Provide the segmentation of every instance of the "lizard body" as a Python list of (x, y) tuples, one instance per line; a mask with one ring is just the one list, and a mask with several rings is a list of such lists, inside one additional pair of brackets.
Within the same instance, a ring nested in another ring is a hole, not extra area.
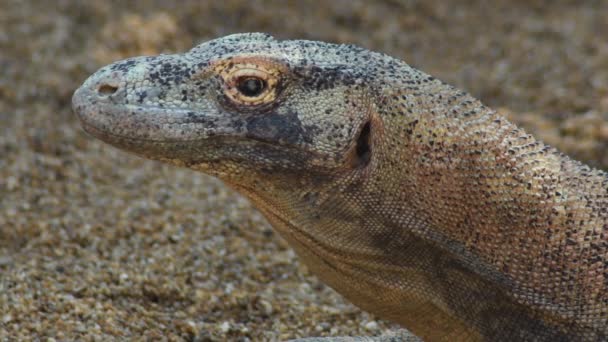
[(592, 169), (561, 154), (531, 136), (466, 93), (390, 57), (354, 46), (305, 41), (279, 41), (265, 34), (238, 34), (206, 42), (183, 54), (131, 58), (104, 67), (89, 78), (74, 94), (73, 105), (86, 131), (116, 147), (150, 158), (201, 171), (219, 178), (251, 200), (314, 273), (356, 305), (379, 316), (397, 322), (427, 340), (604, 340), (608, 334), (608, 174)]

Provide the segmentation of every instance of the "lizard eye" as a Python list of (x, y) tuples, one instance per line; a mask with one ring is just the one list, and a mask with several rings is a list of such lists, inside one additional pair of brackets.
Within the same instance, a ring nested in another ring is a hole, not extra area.
[(225, 93), (233, 102), (243, 105), (258, 105), (271, 102), (276, 98), (277, 92), (277, 85), (279, 81), (279, 76), (277, 71), (260, 67), (255, 65), (249, 65), (245, 64), (233, 69), (227, 70), (221, 74), (225, 81)]
[(237, 84), (236, 87), (239, 92), (245, 96), (250, 97), (256, 97), (260, 95), (265, 90), (267, 86), (266, 81), (260, 78), (254, 77), (243, 77), (237, 80)]

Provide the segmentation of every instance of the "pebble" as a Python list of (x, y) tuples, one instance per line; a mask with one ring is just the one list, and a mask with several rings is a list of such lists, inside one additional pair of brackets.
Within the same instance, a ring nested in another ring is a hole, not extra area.
[(374, 331), (378, 329), (378, 323), (375, 321), (369, 321), (371, 322), (367, 322), (364, 326), (366, 330), (370, 331)]

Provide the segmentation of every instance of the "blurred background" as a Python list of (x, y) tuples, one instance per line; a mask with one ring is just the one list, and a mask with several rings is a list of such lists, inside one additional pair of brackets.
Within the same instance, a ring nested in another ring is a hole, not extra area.
[(356, 309), (312, 276), (249, 203), (211, 177), (133, 157), (85, 136), (70, 108), (71, 94), (87, 76), (105, 64), (130, 56), (182, 52), (203, 41), (236, 32), (263, 31), (282, 39), (309, 39), (354, 44), (389, 54), (469, 92), (561, 151), (598, 168), (608, 169), (608, 1), (472, 1), (395, 1), (233, 1), (24, 1), (0, 0), (0, 338), (30, 339), (43, 336), (58, 339), (98, 340), (166, 337), (170, 340), (274, 340), (317, 335), (379, 334), (391, 325)]

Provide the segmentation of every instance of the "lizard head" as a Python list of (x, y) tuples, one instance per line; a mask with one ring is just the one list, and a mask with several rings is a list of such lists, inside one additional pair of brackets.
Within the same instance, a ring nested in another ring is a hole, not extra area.
[(87, 132), (114, 146), (146, 157), (196, 169), (227, 179), (239, 178), (239, 174), (254, 172), (289, 174), (293, 172), (322, 173), (350, 172), (364, 168), (370, 160), (373, 115), (378, 92), (372, 85), (371, 76), (374, 70), (385, 70), (386, 66), (373, 69), (379, 63), (396, 63), (388, 57), (350, 45), (340, 45), (308, 41), (279, 41), (266, 34), (253, 33), (232, 35), (204, 43), (183, 54), (131, 58), (103, 67), (86, 80), (73, 96), (73, 107)]

